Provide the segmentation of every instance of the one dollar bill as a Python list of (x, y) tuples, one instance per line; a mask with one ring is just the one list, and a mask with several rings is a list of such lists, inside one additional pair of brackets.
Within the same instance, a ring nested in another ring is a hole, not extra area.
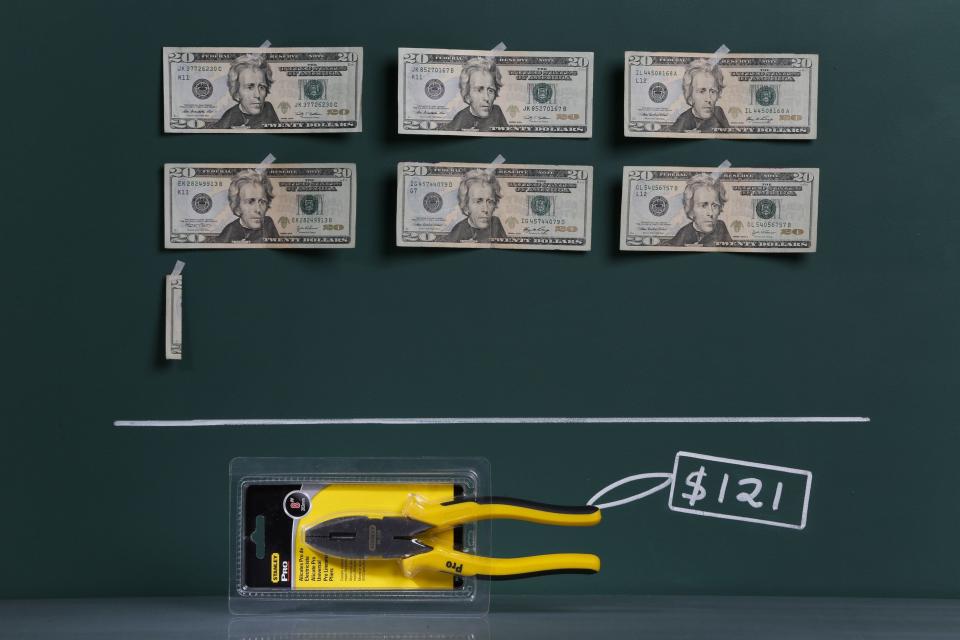
[(812, 252), (816, 250), (819, 170), (815, 168), (739, 168), (628, 166), (623, 171), (620, 249), (627, 251), (724, 251), (747, 252)]
[(447, 163), (402, 162), (398, 164), (397, 246), (521, 249), (552, 249), (586, 251), (590, 250), (593, 170), (591, 166)]
[(350, 163), (328, 164), (188, 164), (173, 163), (164, 165), (165, 211), (165, 247), (176, 249), (232, 248), (351, 248), (355, 246), (356, 204), (356, 166)]
[(551, 52), (495, 51), (400, 48), (398, 65), (399, 109), (398, 132), (402, 134), (589, 138), (592, 134), (593, 52)]
[(624, 134), (629, 137), (780, 139), (813, 140), (817, 135), (818, 56), (814, 54), (758, 54), (732, 53), (721, 57), (704, 53), (626, 51), (625, 56), (625, 89)]
[(184, 263), (178, 260), (173, 272), (165, 276), (165, 286), (166, 300), (165, 308), (166, 312), (165, 325), (165, 358), (171, 360), (182, 360), (182, 299), (183, 281), (182, 270)]
[(362, 47), (244, 48), (206, 47), (163, 47), (164, 131), (168, 133), (228, 132), (278, 133), (361, 132)]

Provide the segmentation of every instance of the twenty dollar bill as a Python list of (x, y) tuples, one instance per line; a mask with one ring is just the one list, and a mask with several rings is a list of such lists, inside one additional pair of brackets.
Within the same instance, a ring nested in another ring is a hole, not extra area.
[(725, 251), (748, 252), (812, 252), (816, 250), (819, 170), (815, 168), (737, 168), (626, 166), (623, 173), (620, 249), (627, 251)]
[(351, 248), (355, 246), (356, 202), (356, 169), (354, 164), (272, 164), (268, 165), (222, 164), (173, 164), (165, 164), (165, 247), (177, 249), (212, 248)]
[(429, 163), (403, 162), (398, 165), (397, 246), (510, 248), (515, 249), (553, 249), (586, 251), (590, 250), (593, 169), (589, 166), (500, 164), (495, 166), (465, 163)]
[(335, 48), (236, 48), (214, 47), (163, 47), (164, 110), (164, 132), (171, 133), (222, 132), (287, 133), (360, 132), (361, 125), (362, 48), (347, 47)]
[(818, 56), (813, 54), (729, 54), (720, 58), (716, 54), (628, 51), (625, 55), (625, 111), (624, 134), (629, 137), (683, 137), (815, 140), (817, 133), (817, 102)]
[(398, 132), (404, 134), (539, 137), (592, 137), (593, 53), (557, 52), (490, 51), (400, 48), (398, 65), (399, 109)]

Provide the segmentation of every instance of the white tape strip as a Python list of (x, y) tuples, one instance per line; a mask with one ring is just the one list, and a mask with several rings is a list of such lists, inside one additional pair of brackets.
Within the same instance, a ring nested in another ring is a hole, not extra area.
[(426, 418), (348, 418), (286, 419), (197, 419), (175, 420), (116, 420), (113, 424), (118, 427), (192, 427), (215, 426), (304, 426), (369, 425), (438, 425), (461, 424), (649, 424), (704, 423), (864, 423), (871, 422), (869, 417), (834, 416), (830, 417), (448, 417)]
[(178, 276), (182, 272), (184, 267), (185, 267), (185, 263), (181, 260), (177, 260), (173, 269), (170, 275), (174, 276)]
[(272, 153), (268, 153), (268, 154), (259, 164), (255, 170), (262, 173), (266, 168), (274, 162), (276, 158)]
[(260, 46), (260, 48), (267, 48), (271, 47), (271, 41), (268, 39), (267, 38)]
[(507, 47), (504, 42), (501, 41), (501, 42), (491, 49), (491, 52), (496, 52), (503, 51), (507, 49)]
[(708, 60), (708, 63), (712, 66), (716, 66), (720, 60), (730, 52), (730, 49), (723, 43), (714, 53)]
[(489, 163), (485, 169), (489, 172), (493, 172), (499, 164), (505, 163), (505, 158), (502, 154), (498, 154), (491, 163)]
[[(669, 203), (669, 207), (681, 209), (683, 208), (683, 191), (679, 191), (673, 195), (667, 196)], [(725, 160), (717, 166), (717, 170), (713, 171), (709, 174), (713, 180), (718, 180), (722, 172), (722, 171), (732, 166), (729, 160)]]
[(733, 165), (728, 159), (726, 159), (719, 164), (717, 170), (710, 173), (713, 180), (718, 180), (723, 171), (724, 171)]

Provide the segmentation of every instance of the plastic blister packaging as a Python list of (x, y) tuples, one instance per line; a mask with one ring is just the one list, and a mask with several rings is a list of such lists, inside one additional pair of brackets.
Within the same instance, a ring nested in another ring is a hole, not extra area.
[[(239, 614), (297, 613), (346, 614), (485, 614), (489, 607), (490, 582), (479, 577), (459, 575), (456, 563), (435, 567), (424, 561), (428, 554), (414, 556), (415, 560), (388, 558), (354, 557), (347, 551), (333, 555), (322, 550), (331, 544), (366, 545), (365, 535), (382, 536), (375, 526), (346, 542), (339, 540), (336, 527), (317, 526), (359, 515), (376, 518), (395, 516), (424, 505), (439, 505), (491, 495), (489, 463), (483, 458), (236, 458), (230, 464), (231, 535), (230, 610)], [(430, 535), (429, 543), (457, 552), (489, 557), (491, 546), (491, 522), (482, 520), (460, 524)]]

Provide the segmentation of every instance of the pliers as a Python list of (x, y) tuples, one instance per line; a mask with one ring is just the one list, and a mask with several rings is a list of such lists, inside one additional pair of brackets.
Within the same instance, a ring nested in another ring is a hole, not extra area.
[(354, 559), (399, 559), (404, 576), (411, 577), (425, 570), (439, 571), (456, 575), (495, 578), (515, 578), (548, 573), (597, 573), (600, 567), (600, 560), (596, 555), (565, 553), (513, 558), (488, 558), (458, 551), (431, 537), (440, 532), (466, 523), (494, 519), (512, 519), (542, 524), (566, 526), (593, 526), (601, 521), (601, 510), (592, 506), (563, 507), (500, 497), (475, 498), (461, 497), (443, 503), (429, 502), (416, 495), (411, 495), (397, 515), (346, 515), (321, 522), (305, 530), (305, 542), (319, 552), (336, 557)]

